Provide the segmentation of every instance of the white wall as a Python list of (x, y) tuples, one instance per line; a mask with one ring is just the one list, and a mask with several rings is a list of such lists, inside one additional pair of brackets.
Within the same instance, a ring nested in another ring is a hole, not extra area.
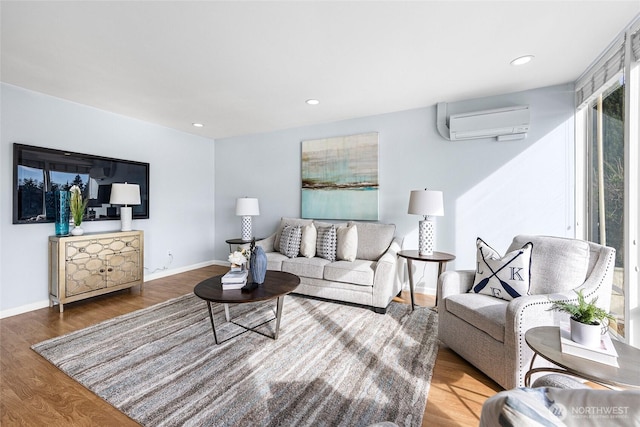
[[(377, 131), (380, 136), (380, 221), (397, 224), (397, 234), (405, 238), (404, 248), (416, 248), (418, 217), (406, 214), (410, 190), (427, 187), (445, 191), (445, 216), (438, 218), (437, 250), (453, 253), (459, 258), (447, 268), (473, 268), (476, 236), (481, 236), (502, 252), (516, 233), (528, 233), (573, 236), (573, 118), (574, 110), (572, 85), (564, 85), (450, 104), (450, 113), (530, 103), (532, 128), (527, 140), (501, 143), (491, 140), (452, 142), (444, 140), (437, 132), (435, 106), (419, 109), (269, 133), (217, 140), (213, 141), (4, 84), (0, 84), (1, 111), (0, 156), (2, 192), (0, 198), (0, 317), (47, 305), (47, 237), (53, 234), (53, 224), (12, 225), (12, 144), (16, 142), (151, 163), (150, 220), (134, 220), (134, 228), (145, 230), (145, 262), (147, 278), (227, 259), (228, 247), (223, 240), (239, 236), (240, 219), (234, 216), (235, 197), (246, 196), (259, 197), (261, 215), (253, 219), (255, 235), (266, 236), (273, 232), (281, 216), (300, 216), (300, 144), (302, 140)], [(417, 273), (418, 286), (432, 293), (435, 286), (435, 266), (423, 266)], [(116, 230), (118, 221), (86, 223), (87, 231)], [(166, 253), (169, 248), (175, 256), (171, 265)]]
[[(133, 228), (145, 231), (145, 274), (147, 278), (210, 263), (213, 258), (214, 224), (214, 148), (212, 140), (128, 118), (9, 85), (1, 84), (0, 180), (2, 189), (0, 199), (0, 317), (48, 305), (47, 237), (54, 234), (54, 223), (19, 225), (12, 224), (12, 151), (14, 142), (123, 159), (150, 163), (150, 218), (145, 220), (133, 220)], [(119, 230), (119, 221), (102, 221), (98, 222), (83, 222), (83, 227), (87, 232)], [(171, 250), (174, 256), (171, 263), (166, 250)]]
[[(479, 235), (500, 251), (504, 251), (514, 235), (522, 233), (573, 236), (574, 168), (573, 164), (574, 128), (574, 106), (572, 85), (563, 85), (450, 104), (449, 113), (525, 104), (531, 105), (531, 132), (525, 141), (498, 142), (494, 139), (453, 142), (443, 139), (436, 130), (436, 106), (420, 109), (262, 134), (216, 140), (215, 172), (216, 232), (215, 257), (225, 260), (229, 249), (223, 240), (240, 235), (240, 219), (234, 216), (234, 205), (236, 197), (247, 196), (259, 198), (261, 215), (253, 218), (254, 235), (267, 236), (275, 230), (281, 216), (300, 216), (300, 147), (303, 140), (378, 131), (380, 146), (379, 171), (380, 186), (379, 215), (381, 222), (396, 223), (398, 235), (405, 237), (404, 248), (417, 248), (417, 227), (420, 217), (407, 214), (409, 191), (426, 187), (445, 191), (445, 216), (437, 219), (437, 250), (453, 253), (458, 259), (447, 268), (474, 268), (476, 239)], [(435, 266), (423, 267), (415, 274), (420, 286), (430, 292), (435, 290)]]

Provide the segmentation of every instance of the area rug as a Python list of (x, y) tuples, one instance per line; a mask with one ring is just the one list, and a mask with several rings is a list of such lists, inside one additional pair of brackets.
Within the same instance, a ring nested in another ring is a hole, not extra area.
[[(413, 313), (408, 305), (392, 302), (385, 316), (367, 309), (294, 296), (286, 296), (278, 340), (274, 340), (252, 332), (245, 333), (220, 345), (215, 344), (205, 302), (190, 294), (59, 337), (36, 344), (32, 348), (60, 369), (119, 410), (144, 426), (364, 426), (387, 419), (405, 427), (421, 425), (437, 351), (437, 313), (418, 306)], [(264, 315), (273, 316), (275, 302), (231, 305), (232, 321), (259, 324)], [(223, 306), (212, 303), (219, 340), (242, 330), (225, 319)], [(274, 321), (262, 327), (264, 333), (272, 333)]]

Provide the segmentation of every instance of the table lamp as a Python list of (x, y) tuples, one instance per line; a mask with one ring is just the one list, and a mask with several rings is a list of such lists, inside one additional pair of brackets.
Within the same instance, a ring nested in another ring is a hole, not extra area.
[(114, 183), (111, 185), (110, 204), (116, 204), (125, 205), (120, 208), (121, 231), (132, 231), (132, 209), (129, 205), (138, 205), (141, 203), (140, 196), (140, 189), (138, 184), (130, 184), (126, 183)]
[(241, 232), (241, 239), (247, 241), (251, 241), (253, 236), (252, 229), (252, 216), (256, 216), (260, 215), (259, 208), (258, 198), (251, 198), (245, 197), (236, 199), (236, 209), (235, 211), (236, 215), (242, 217)]
[(435, 216), (444, 216), (443, 197), (443, 193), (440, 191), (427, 190), (426, 188), (423, 190), (417, 190), (411, 191), (408, 212), (410, 214), (421, 215), (425, 218), (419, 221), (419, 255), (433, 255), (435, 237)]

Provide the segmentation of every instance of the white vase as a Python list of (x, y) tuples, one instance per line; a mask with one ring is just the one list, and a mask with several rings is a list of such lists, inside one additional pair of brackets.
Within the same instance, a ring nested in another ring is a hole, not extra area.
[(73, 226), (75, 227), (71, 230), (71, 234), (75, 236), (83, 235), (84, 231), (80, 226)]
[(601, 336), (603, 329), (601, 324), (591, 325), (582, 323), (570, 318), (571, 339), (577, 343), (588, 347), (595, 348), (600, 346)]

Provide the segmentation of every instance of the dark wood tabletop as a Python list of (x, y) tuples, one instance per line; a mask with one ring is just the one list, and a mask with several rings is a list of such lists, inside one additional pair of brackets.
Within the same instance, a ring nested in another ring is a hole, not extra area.
[(420, 255), (418, 250), (403, 250), (398, 252), (398, 256), (408, 259), (420, 261), (433, 262), (446, 262), (454, 260), (456, 258), (455, 255), (447, 253), (434, 251), (432, 255)]
[(525, 333), (525, 340), (531, 349), (545, 359), (565, 369), (569, 372), (588, 380), (598, 383), (625, 388), (640, 388), (640, 350), (619, 341), (611, 340), (618, 354), (618, 361), (619, 367), (612, 366), (562, 352), (560, 340), (560, 328), (552, 326), (544, 326), (530, 329)]
[(219, 303), (244, 303), (268, 300), (280, 297), (290, 293), (296, 289), (300, 282), (300, 278), (294, 274), (283, 272), (267, 270), (264, 282), (255, 289), (251, 291), (243, 291), (239, 289), (223, 290), (221, 281), (222, 275), (211, 277), (197, 284), (194, 289), (195, 295), (202, 299)]
[(233, 238), (225, 240), (226, 243), (230, 245), (233, 244), (241, 245), (250, 243), (255, 239), (256, 243), (257, 242), (265, 239), (261, 237), (256, 237), (248, 240), (244, 240), (241, 238)]

